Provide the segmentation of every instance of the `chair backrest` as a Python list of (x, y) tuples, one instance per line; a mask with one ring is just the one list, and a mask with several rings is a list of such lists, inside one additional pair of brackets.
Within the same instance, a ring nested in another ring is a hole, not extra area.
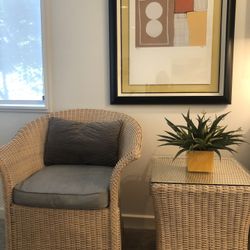
[(49, 117), (57, 117), (69, 120), (72, 120), (82, 122), (106, 121), (123, 120), (131, 120), (132, 118), (125, 114), (117, 112), (105, 110), (97, 109), (72, 109), (70, 110), (69, 110), (54, 112), (49, 113)]
[[(51, 117), (56, 117), (68, 120), (72, 120), (82, 122), (92, 122), (101, 121), (99, 122), (110, 121), (120, 120), (124, 123), (121, 129), (120, 144), (120, 149), (123, 148), (123, 150), (123, 154), (125, 154), (127, 150), (125, 148), (130, 146), (128, 145), (135, 144), (134, 153), (135, 155), (139, 155), (135, 158), (139, 157), (141, 149), (141, 139), (142, 135), (141, 132), (141, 128), (137, 121), (128, 115), (123, 113), (113, 111), (98, 109), (71, 109), (73, 110), (68, 110), (56, 112), (50, 112), (46, 118)], [(119, 152), (119, 156), (121, 157), (121, 152)]]

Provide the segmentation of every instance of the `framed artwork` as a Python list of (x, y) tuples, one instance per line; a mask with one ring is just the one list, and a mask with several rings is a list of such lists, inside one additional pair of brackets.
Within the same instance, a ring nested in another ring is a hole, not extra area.
[(109, 0), (109, 27), (110, 49), (110, 90), (111, 104), (231, 104), (231, 99), (233, 55), (235, 10), (236, 0)]

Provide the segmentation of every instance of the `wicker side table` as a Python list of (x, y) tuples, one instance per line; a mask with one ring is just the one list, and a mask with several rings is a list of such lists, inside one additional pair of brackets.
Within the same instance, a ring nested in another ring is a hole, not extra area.
[(171, 158), (161, 157), (155, 157), (151, 163), (153, 168), (151, 182), (151, 192), (153, 199), (155, 213), (157, 234), (157, 249), (164, 250), (168, 249), (175, 250), (201, 250), (208, 249), (217, 250), (230, 249), (247, 250), (248, 234), (250, 223), (250, 176), (234, 159), (228, 159), (216, 160), (214, 173), (210, 174), (204, 173), (188, 173), (186, 169), (185, 159), (178, 159), (173, 162)]

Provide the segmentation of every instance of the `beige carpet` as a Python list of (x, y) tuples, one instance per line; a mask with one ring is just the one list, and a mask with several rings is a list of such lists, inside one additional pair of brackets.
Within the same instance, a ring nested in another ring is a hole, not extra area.
[(124, 229), (123, 233), (123, 237), (122, 242), (123, 240), (123, 245), (122, 249), (127, 250), (154, 250), (156, 249), (155, 236), (155, 230), (150, 230), (130, 229)]

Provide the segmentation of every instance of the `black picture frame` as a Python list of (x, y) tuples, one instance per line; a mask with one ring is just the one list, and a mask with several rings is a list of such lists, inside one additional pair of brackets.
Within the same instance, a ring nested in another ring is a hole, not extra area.
[(159, 94), (155, 96), (145, 94), (141, 95), (134, 94), (130, 95), (122, 95), (118, 93), (118, 81), (119, 83), (118, 69), (117, 65), (123, 63), (118, 61), (118, 29), (118, 24), (121, 20), (117, 20), (117, 8), (121, 1), (119, 0), (109, 0), (109, 41), (110, 51), (109, 55), (110, 57), (110, 103), (113, 104), (231, 104), (232, 88), (233, 57), (234, 43), (235, 17), (235, 12), (236, 0), (221, 0), (226, 9), (221, 10), (225, 12), (224, 17), (225, 21), (220, 23), (224, 26), (219, 28), (224, 30), (224, 48), (220, 47), (220, 59), (219, 66), (225, 68), (220, 73), (218, 82), (223, 78), (222, 88), (217, 93), (210, 93), (206, 96), (197, 94), (193, 95), (193, 94), (180, 95), (173, 93), (167, 97), (162, 94)]

